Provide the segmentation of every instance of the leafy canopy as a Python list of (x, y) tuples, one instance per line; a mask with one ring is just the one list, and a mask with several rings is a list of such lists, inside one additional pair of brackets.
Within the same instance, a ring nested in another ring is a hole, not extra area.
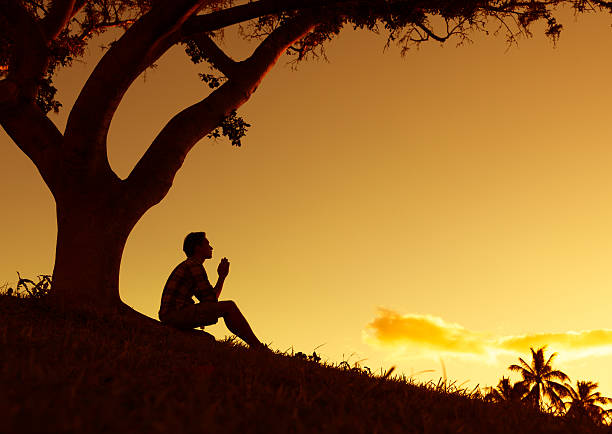
[[(196, 63), (205, 63), (214, 68), (214, 61), (205, 55), (202, 49), (203, 39), (197, 36), (197, 19), (234, 15), (239, 17), (228, 21), (228, 25), (240, 23), (245, 38), (261, 39), (292, 18), (305, 12), (315, 13), (320, 19), (315, 29), (288, 49), (296, 62), (306, 59), (325, 55), (325, 46), (346, 25), (385, 34), (389, 43), (397, 44), (404, 51), (416, 44), (431, 40), (443, 42), (454, 36), (460, 42), (468, 40), (471, 31), (504, 32), (510, 43), (514, 43), (519, 35), (530, 35), (529, 26), (536, 21), (545, 22), (545, 34), (554, 39), (558, 38), (562, 27), (554, 16), (555, 9), (562, 4), (570, 4), (578, 13), (597, 7), (612, 10), (612, 3), (603, 1), (587, 2), (583, 0), (520, 1), (512, 0), (290, 0), (261, 0), (257, 1), (207, 0), (202, 3), (191, 23), (185, 23), (185, 29), (177, 43), (184, 44), (187, 55)], [(53, 77), (59, 68), (70, 66), (75, 60), (83, 57), (87, 46), (95, 37), (111, 29), (126, 31), (156, 4), (156, 0), (77, 0), (74, 4), (74, 13), (47, 46), (47, 62), (45, 71), (36, 84), (36, 102), (43, 112), (58, 111), (62, 104), (54, 98), (57, 91), (53, 84)], [(15, 29), (4, 14), (0, 14), (0, 79), (9, 76), (13, 65), (19, 61), (14, 54), (13, 46), (18, 43)], [(39, 23), (53, 15), (53, 8), (62, 1), (40, 0), (15, 1)], [(236, 146), (240, 144), (240, 138), (249, 125), (233, 114), (220, 127)], [(200, 77), (212, 88), (219, 86), (224, 75), (204, 73)], [(223, 24), (203, 33), (212, 39), (222, 37)], [(219, 129), (210, 135), (219, 136)]]

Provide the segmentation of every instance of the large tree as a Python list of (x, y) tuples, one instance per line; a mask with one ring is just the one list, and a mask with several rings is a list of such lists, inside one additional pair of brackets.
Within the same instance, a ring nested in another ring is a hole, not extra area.
[[(521, 33), (527, 33), (531, 23), (542, 19), (548, 36), (557, 37), (561, 27), (553, 17), (553, 9), (560, 1), (471, 0), (263, 0), (238, 2), (221, 0), (0, 0), (0, 123), (15, 143), (34, 163), (55, 199), (58, 230), (51, 299), (64, 306), (94, 306), (98, 309), (115, 309), (121, 306), (118, 287), (120, 262), (125, 243), (132, 229), (145, 212), (164, 198), (189, 151), (204, 137), (225, 134), (238, 146), (246, 125), (236, 114), (236, 110), (251, 96), (268, 71), (285, 51), (299, 61), (321, 54), (324, 47), (345, 25), (385, 32), (391, 42), (400, 44), (403, 48), (429, 40), (443, 42), (453, 36), (468, 39), (470, 32), (495, 28), (503, 30), (511, 40)], [(202, 77), (213, 89), (198, 102), (176, 114), (161, 130), (126, 179), (120, 179), (111, 169), (107, 156), (107, 133), (114, 114), (126, 91), (141, 74), (176, 44), (183, 44), (192, 61), (212, 67), (215, 74), (204, 71)], [(71, 62), (84, 54), (86, 46), (99, 34), (111, 28), (124, 32), (108, 49), (87, 80), (69, 114), (65, 130), (61, 132), (46, 115), (61, 108), (54, 98), (53, 76), (58, 68), (70, 66)], [(224, 28), (241, 23), (247, 36), (259, 38), (259, 44), (248, 58), (237, 62), (216, 44)], [(584, 10), (584, 1), (568, 0), (578, 10)]]

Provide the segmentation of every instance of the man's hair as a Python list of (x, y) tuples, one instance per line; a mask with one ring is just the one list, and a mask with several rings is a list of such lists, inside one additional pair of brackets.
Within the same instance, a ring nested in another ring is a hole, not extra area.
[(184, 240), (183, 245), (183, 250), (188, 258), (194, 254), (195, 247), (203, 243), (205, 239), (205, 232), (192, 232), (187, 235)]

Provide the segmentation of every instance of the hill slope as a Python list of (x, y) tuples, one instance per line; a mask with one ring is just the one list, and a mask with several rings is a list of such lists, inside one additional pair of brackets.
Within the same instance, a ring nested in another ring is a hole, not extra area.
[(231, 342), (213, 342), (201, 337), (158, 326), (149, 326), (118, 318), (95, 318), (73, 314), (64, 316), (48, 308), (40, 301), (0, 296), (0, 432), (151, 433), (202, 433), (237, 432), (300, 433), (304, 432), (355, 433), (591, 433), (608, 432), (601, 428), (575, 426), (566, 421), (523, 408), (489, 404), (460, 392), (444, 393), (431, 387), (418, 386), (399, 379), (388, 379), (328, 366), (284, 355), (252, 351)]

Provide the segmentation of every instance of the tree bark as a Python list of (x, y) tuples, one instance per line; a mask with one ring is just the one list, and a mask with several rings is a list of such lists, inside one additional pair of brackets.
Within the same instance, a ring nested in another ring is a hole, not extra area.
[(139, 218), (135, 213), (131, 204), (125, 202), (121, 186), (105, 180), (99, 187), (88, 189), (89, 191), (77, 196), (71, 194), (68, 198), (61, 195), (56, 195), (57, 229), (57, 237), (55, 261), (50, 299), (53, 303), (67, 309), (102, 311), (117, 311), (122, 305), (119, 294), (119, 274), (122, 255), (129, 234)]

